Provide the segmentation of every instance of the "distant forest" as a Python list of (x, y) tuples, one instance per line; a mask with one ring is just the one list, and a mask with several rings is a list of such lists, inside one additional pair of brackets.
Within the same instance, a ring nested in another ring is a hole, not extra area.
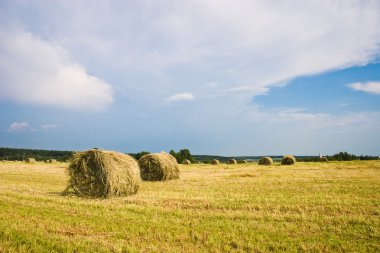
[[(58, 161), (68, 161), (74, 152), (75, 151), (67, 151), (45, 150), (24, 149), (6, 148), (0, 148), (0, 160), (18, 161), (22, 161), (28, 158), (34, 158), (38, 161), (43, 161), (52, 159), (56, 159)], [(212, 159), (216, 159), (221, 162), (225, 162), (232, 158), (237, 160), (238, 162), (242, 162), (243, 160), (254, 161), (260, 160), (261, 156), (234, 156), (226, 157), (228, 156), (205, 155), (192, 155), (188, 149), (184, 149), (177, 152), (171, 151), (170, 153), (176, 157), (180, 162), (185, 158), (189, 159), (193, 162), (209, 163)], [(326, 156), (329, 161), (339, 161), (362, 160), (375, 160), (380, 158), (376, 156), (361, 155), (359, 156), (345, 152), (341, 152), (330, 156)], [(320, 160), (319, 156), (296, 156), (297, 161), (310, 162), (316, 162)], [(142, 152), (134, 154), (129, 154), (137, 159), (143, 155), (150, 152)], [(277, 161), (281, 160), (282, 156), (271, 156), (273, 160)]]
[[(223, 156), (201, 155), (192, 155), (196, 161), (200, 161), (205, 163), (209, 163), (212, 159), (216, 159), (221, 162), (225, 162), (231, 159), (236, 159), (238, 163), (239, 163), (245, 160), (254, 162), (258, 160), (264, 156), (235, 156), (227, 157)], [(380, 158), (378, 156), (374, 156), (362, 155), (358, 156), (345, 152), (341, 152), (330, 156), (325, 156), (330, 161), (340, 161), (363, 160), (376, 160)], [(302, 162), (319, 162), (321, 157), (317, 156), (296, 156), (297, 161)], [(275, 161), (281, 161), (283, 156), (273, 155), (267, 155)]]
[(27, 158), (34, 158), (38, 161), (44, 161), (52, 159), (56, 159), (58, 161), (67, 161), (71, 156), (74, 152), (72, 151), (66, 151), (44, 150), (25, 149), (5, 148), (0, 148), (0, 160), (18, 161), (22, 161), (26, 159)]

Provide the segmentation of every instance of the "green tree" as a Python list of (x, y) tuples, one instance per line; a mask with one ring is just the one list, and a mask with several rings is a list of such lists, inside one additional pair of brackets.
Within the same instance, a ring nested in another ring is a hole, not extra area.
[(150, 152), (146, 151), (143, 151), (139, 152), (135, 154), (129, 154), (132, 156), (137, 160), (138, 160), (143, 156), (147, 154), (150, 154)]
[(358, 159), (355, 155), (347, 153), (348, 152), (340, 152), (337, 154), (335, 154), (332, 156), (333, 160), (344, 161), (349, 161)]
[(173, 151), (175, 150), (170, 150), (169, 154), (176, 158), (178, 163), (181, 163), (186, 159), (190, 160), (193, 164), (195, 161), (195, 160), (191, 153), (189, 149), (182, 149), (178, 152)]
[(170, 150), (169, 154), (176, 158), (178, 162), (177, 154), (174, 150)]
[(193, 164), (195, 161), (195, 160), (191, 154), (192, 153), (188, 150), (190, 149), (181, 149), (179, 152), (179, 156), (182, 161), (181, 160), (181, 164), (183, 160), (187, 159), (191, 161)]

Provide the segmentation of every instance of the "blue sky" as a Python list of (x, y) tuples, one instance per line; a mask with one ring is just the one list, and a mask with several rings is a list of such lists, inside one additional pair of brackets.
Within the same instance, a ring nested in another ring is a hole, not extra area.
[(124, 152), (137, 152), (143, 150), (154, 152), (173, 149), (188, 148), (195, 154), (240, 155), (279, 155), (289, 153), (299, 155), (331, 154), (342, 151), (358, 154), (380, 155), (380, 27), (380, 2), (371, 0), (319, 1), (247, 1), (243, 0), (135, 1), (0, 1), (0, 118), (0, 146), (11, 147), (68, 150), (79, 150), (97, 147)]

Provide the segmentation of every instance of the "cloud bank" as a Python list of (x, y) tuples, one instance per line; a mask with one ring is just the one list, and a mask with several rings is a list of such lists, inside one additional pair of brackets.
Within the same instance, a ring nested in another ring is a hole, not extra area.
[[(299, 76), (312, 75), (328, 71), (364, 65), (373, 60), (380, 54), (380, 30), (377, 26), (380, 22), (380, 2), (352, 0), (344, 1), (300, 1), (296, 0), (279, 2), (274, 0), (264, 1), (229, 0), (194, 0), (178, 3), (171, 1), (142, 1), (135, 2), (127, 1), (122, 4), (111, 2), (92, 5), (84, 16), (80, 6), (66, 7), (67, 14), (73, 12), (71, 21), (63, 23), (57, 18), (64, 15), (50, 16), (58, 26), (65, 26), (64, 34), (54, 35), (54, 26), (51, 30), (53, 36), (85, 62), (95, 55), (99, 62), (111, 63), (115, 69), (133, 71), (152, 76), (155, 80), (155, 85), (148, 83), (143, 87), (157, 90), (157, 96), (162, 96), (161, 89), (186, 89), (192, 91), (209, 82), (216, 82), (221, 85), (215, 93), (249, 94), (253, 96), (268, 92), (268, 87), (285, 84)], [(123, 77), (127, 86), (135, 85), (134, 75)], [(89, 29), (77, 31), (78, 24)]]
[[(365, 65), (378, 57), (380, 50), (380, 2), (375, 0), (347, 0), (341, 1), (319, 0), (304, 1), (298, 0), (279, 1), (273, 0), (192, 0), (179, 3), (170, 0), (158, 1), (141, 0), (120, 2), (106, 1), (93, 1), (91, 5), (79, 1), (75, 4), (64, 1), (45, 2), (39, 5), (31, 5), (27, 3), (18, 3), (18, 9), (10, 3), (2, 7), (10, 20), (16, 20), (32, 33), (24, 32), (2, 36), (2, 49), (5, 43), (9, 49), (0, 53), (11, 59), (27, 59), (26, 65), (40, 66), (36, 74), (25, 67), (21, 70), (27, 72), (24, 79), (7, 77), (20, 87), (26, 87), (20, 84), (35, 79), (44, 81), (35, 84), (39, 95), (21, 97), (19, 89), (14, 88), (5, 95), (16, 100), (36, 103), (55, 104), (67, 107), (102, 107), (112, 102), (111, 86), (85, 72), (84, 65), (94, 73), (115, 81), (114, 85), (139, 95), (149, 90), (153, 91), (147, 100), (154, 101), (167, 97), (167, 93), (175, 93), (179, 90), (188, 90), (198, 98), (203, 97), (201, 87), (211, 82), (218, 83), (218, 87), (208, 92), (223, 95), (243, 95), (254, 96), (268, 93), (270, 87), (287, 85), (293, 78), (356, 66)], [(65, 99), (58, 97), (53, 91), (44, 92), (52, 96), (43, 96), (45, 87), (58, 87), (53, 90), (65, 94)], [(38, 14), (39, 18), (32, 15), (19, 16), (15, 9)], [(74, 56), (79, 65), (68, 59), (67, 54)], [(66, 92), (75, 87), (77, 95)], [(30, 44), (31, 52), (25, 50), (25, 43)], [(53, 66), (57, 67), (55, 71), (45, 70)], [(50, 39), (41, 41), (40, 37)]]
[(49, 106), (55, 106), (80, 110), (98, 110), (102, 109), (113, 101), (112, 89), (110, 85), (103, 81), (87, 73), (84, 67), (71, 61), (68, 52), (61, 47), (38, 38), (32, 34), (21, 30), (14, 30), (10, 31), (0, 31), (0, 99), (5, 99), (27, 104)]

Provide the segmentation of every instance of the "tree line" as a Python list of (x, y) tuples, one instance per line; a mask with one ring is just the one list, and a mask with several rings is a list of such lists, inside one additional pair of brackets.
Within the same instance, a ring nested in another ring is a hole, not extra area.
[[(43, 161), (52, 159), (56, 159), (58, 161), (68, 161), (74, 152), (74, 151), (41, 150), (29, 149), (2, 148), (0, 146), (0, 160), (18, 161), (22, 161), (28, 158), (34, 158), (39, 161)], [(178, 163), (182, 163), (186, 159), (190, 160), (193, 163), (200, 162), (205, 163), (209, 163), (212, 159), (216, 159), (222, 162), (229, 160), (227, 159), (235, 158), (239, 162), (247, 159), (254, 160), (258, 160), (261, 156), (252, 156), (230, 157), (219, 156), (203, 155), (192, 155), (189, 149), (185, 148), (186, 149), (181, 149), (177, 152), (173, 150), (170, 150), (170, 154), (175, 157)], [(380, 158), (378, 156), (374, 156), (362, 155), (358, 156), (347, 152), (340, 152), (334, 155), (326, 156), (329, 161), (340, 161), (363, 160), (375, 160)], [(320, 161), (319, 156), (297, 156), (297, 161), (304, 162), (316, 162)], [(137, 160), (144, 155), (151, 153), (147, 151), (142, 151), (137, 153), (128, 153)], [(280, 160), (283, 156), (271, 156), (272, 158)]]
[(0, 148), (0, 160), (17, 161), (22, 161), (26, 159), (27, 158), (34, 158), (39, 161), (43, 161), (52, 159), (56, 159), (58, 161), (66, 161), (71, 157), (74, 152), (72, 151), (67, 151), (45, 150), (24, 149), (8, 148)]

